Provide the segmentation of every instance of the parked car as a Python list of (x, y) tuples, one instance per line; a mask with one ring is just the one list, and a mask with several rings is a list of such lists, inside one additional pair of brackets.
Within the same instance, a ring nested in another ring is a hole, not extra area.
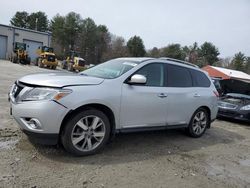
[(12, 115), (18, 123), (23, 131), (33, 140), (46, 144), (56, 144), (60, 141), (66, 150), (76, 155), (86, 155), (93, 154), (101, 150), (114, 133), (177, 128), (185, 128), (191, 137), (199, 137), (203, 135), (212, 122), (216, 118), (218, 109), (217, 100), (217, 92), (209, 77), (200, 69), (190, 64), (177, 60), (166, 58), (155, 59), (151, 58), (118, 58), (93, 67), (78, 74), (55, 73), (41, 74), (36, 74), (25, 76), (16, 81), (11, 90), (9, 95)]
[(221, 96), (219, 101), (218, 104), (219, 109), (218, 113), (218, 117), (223, 117), (240, 120), (243, 121), (250, 122), (250, 84), (249, 82), (231, 79), (232, 80), (221, 80), (220, 83), (224, 95)]

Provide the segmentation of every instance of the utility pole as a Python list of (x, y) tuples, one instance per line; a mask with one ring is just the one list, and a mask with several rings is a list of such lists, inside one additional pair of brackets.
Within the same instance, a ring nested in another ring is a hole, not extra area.
[(37, 32), (37, 27), (38, 19), (37, 17), (35, 21), (36, 23), (35, 31), (36, 30)]

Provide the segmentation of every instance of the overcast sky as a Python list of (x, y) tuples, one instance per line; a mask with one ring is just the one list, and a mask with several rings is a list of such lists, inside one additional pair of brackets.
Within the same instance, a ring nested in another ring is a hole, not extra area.
[(41, 1), (31, 0), (0, 0), (1, 5), (0, 18), (0, 23), (8, 25), (10, 18), (14, 15), (16, 11), (25, 11), (30, 12), (42, 11), (46, 13), (50, 19), (57, 13), (64, 15), (71, 11), (79, 13), (83, 18), (90, 17), (98, 24), (106, 24), (112, 34), (123, 36), (127, 41), (131, 36), (138, 35), (143, 39), (147, 49), (154, 47), (162, 47), (172, 43), (179, 43), (182, 45), (190, 45), (197, 41), (199, 45), (206, 41), (214, 43), (219, 49), (222, 57), (233, 56), (235, 53), (241, 51), (250, 57), (250, 0), (122, 0), (45, 0)]

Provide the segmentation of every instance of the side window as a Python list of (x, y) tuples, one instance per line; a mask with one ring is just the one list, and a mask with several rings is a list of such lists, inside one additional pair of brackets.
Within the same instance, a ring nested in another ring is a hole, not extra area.
[(152, 63), (147, 65), (146, 65), (137, 71), (135, 74), (139, 74), (144, 75), (147, 79), (146, 86), (151, 86), (160, 87), (164, 86), (164, 64), (156, 63)]
[(192, 87), (192, 80), (191, 75), (188, 69), (184, 67), (168, 64), (167, 69), (167, 86), (170, 87)]
[(191, 70), (192, 77), (194, 81), (194, 87), (210, 87), (211, 83), (210, 81), (205, 74), (206, 73), (200, 72), (202, 71)]

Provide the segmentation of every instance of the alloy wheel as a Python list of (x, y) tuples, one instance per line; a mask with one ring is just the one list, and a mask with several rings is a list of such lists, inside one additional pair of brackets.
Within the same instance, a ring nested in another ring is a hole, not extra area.
[(93, 150), (99, 146), (102, 142), (104, 138), (105, 134), (105, 125), (103, 121), (100, 117), (92, 115), (84, 117), (77, 122), (72, 129), (71, 138), (72, 143), (75, 148), (81, 151), (89, 151)]
[(193, 119), (192, 126), (193, 132), (198, 135), (199, 135), (206, 129), (207, 121), (207, 117), (204, 111), (200, 111), (198, 112), (197, 112)]

